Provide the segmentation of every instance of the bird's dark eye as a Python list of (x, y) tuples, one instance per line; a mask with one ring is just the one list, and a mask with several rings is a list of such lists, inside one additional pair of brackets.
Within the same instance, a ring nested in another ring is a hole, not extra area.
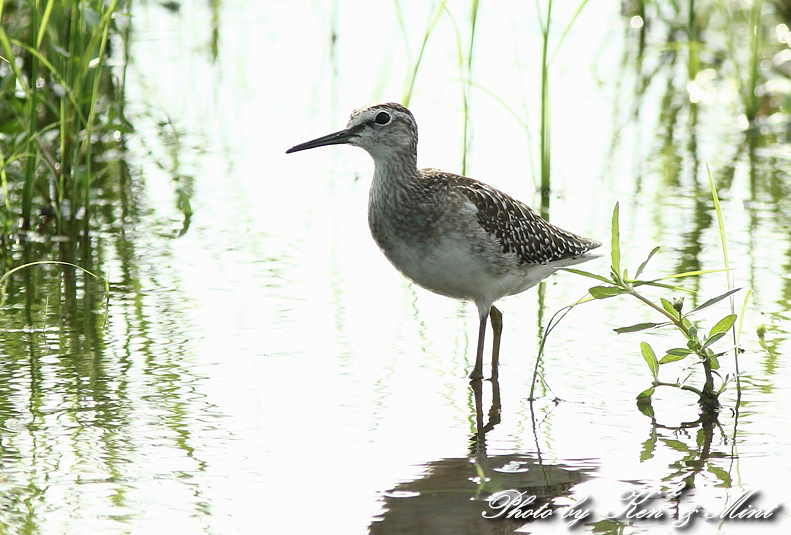
[(387, 124), (390, 120), (391, 119), (389, 114), (385, 112), (380, 112), (376, 115), (375, 119), (375, 123), (381, 125)]

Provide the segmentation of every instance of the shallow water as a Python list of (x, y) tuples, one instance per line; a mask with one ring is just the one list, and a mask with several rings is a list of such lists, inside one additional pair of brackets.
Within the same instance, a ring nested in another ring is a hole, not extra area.
[[(572, 530), (559, 516), (577, 501), (592, 513), (574, 531), (589, 533), (675, 533), (674, 518), (697, 505), (717, 514), (749, 490), (758, 492), (753, 506), (765, 510), (784, 503), (791, 466), (788, 407), (791, 372), (786, 362), (789, 300), (788, 151), (784, 144), (751, 146), (741, 131), (738, 105), (722, 90), (706, 93), (695, 123), (682, 106), (678, 123), (666, 123), (665, 81), (654, 83), (639, 100), (632, 95), (633, 73), (619, 64), (624, 53), (623, 22), (616, 10), (589, 5), (566, 39), (552, 69), (553, 223), (607, 242), (613, 205), (620, 201), (623, 256), (632, 273), (655, 244), (663, 247), (645, 273), (652, 278), (692, 269), (722, 269), (722, 256), (705, 165), (719, 181), (739, 312), (747, 287), (753, 291), (741, 331), (741, 405), (732, 384), (725, 392), (719, 422), (698, 422), (694, 395), (660, 388), (654, 400), (655, 422), (638, 410), (634, 397), (652, 383), (638, 344), (648, 340), (658, 351), (684, 343), (668, 330), (618, 335), (611, 329), (657, 318), (624, 296), (576, 307), (551, 334), (540, 370), (547, 384), (528, 400), (541, 332), (553, 313), (584, 295), (591, 282), (564, 272), (522, 295), (502, 301), (505, 323), (499, 380), (474, 391), (466, 378), (477, 332), (475, 308), (435, 296), (406, 282), (379, 253), (366, 228), (367, 191), (372, 165), (364, 151), (341, 146), (285, 156), (288, 146), (342, 128), (350, 109), (374, 100), (398, 100), (409, 64), (392, 3), (350, 2), (331, 4), (223, 3), (214, 15), (202, 2), (171, 13), (158, 5), (135, 5), (127, 110), (137, 131), (128, 138), (130, 169), (144, 208), (104, 256), (112, 288), (105, 312), (100, 284), (78, 276), (72, 295), (88, 304), (77, 318), (56, 303), (72, 294), (57, 284), (58, 270), (42, 270), (7, 301), (0, 383), (1, 460), (0, 529), (5, 533), (511, 533), (566, 533)], [(532, 6), (516, 6), (506, 12), (481, 11), (473, 72), (476, 80), (507, 103), (526, 103), (531, 135), (485, 90), (473, 91), (468, 173), (535, 205), (535, 161), (539, 35)], [(432, 34), (410, 105), (421, 127), (419, 164), (458, 172), (461, 159), (461, 96), (453, 25), (444, 18)], [(557, 508), (551, 518), (532, 522), (482, 518), (497, 513), (486, 499), (501, 490), (519, 490)], [(770, 521), (696, 520), (693, 533), (778, 533), (787, 528), (787, 512), (777, 510)], [(723, 272), (687, 280), (689, 308), (728, 289)], [(412, 4), (405, 9), (411, 58), (415, 57), (429, 12)], [(624, 495), (664, 494), (638, 509), (663, 511), (658, 521), (626, 517)], [(188, 190), (194, 215), (186, 226), (174, 194), (176, 186)], [(699, 316), (706, 328), (730, 311), (726, 300)], [(47, 307), (24, 307), (32, 287), (53, 297)], [(667, 381), (684, 374), (681, 362), (661, 369)], [(602, 275), (609, 269), (605, 258), (581, 266)], [(682, 482), (690, 488), (679, 502), (666, 497)], [(733, 355), (722, 357), (723, 373), (734, 373)], [(671, 95), (685, 96), (683, 82)]]

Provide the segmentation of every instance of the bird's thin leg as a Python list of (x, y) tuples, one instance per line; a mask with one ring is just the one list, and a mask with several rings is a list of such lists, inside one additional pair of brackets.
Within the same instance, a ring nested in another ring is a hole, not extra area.
[(495, 306), (491, 306), (490, 313), (490, 317), (493, 333), (492, 356), (491, 364), (492, 370), (492, 379), (496, 380), (498, 376), (499, 358), (499, 354), (502, 330), (503, 326), (502, 319), (502, 313)]
[(482, 315), (480, 321), (479, 334), (478, 339), (476, 359), (475, 365), (469, 377), (472, 380), (480, 380), (483, 378), (482, 367), (485, 334), (488, 311), (487, 313)]

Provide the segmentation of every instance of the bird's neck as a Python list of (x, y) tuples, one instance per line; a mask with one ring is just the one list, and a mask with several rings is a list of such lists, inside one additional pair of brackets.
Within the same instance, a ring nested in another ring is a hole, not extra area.
[(372, 188), (387, 190), (390, 189), (410, 189), (420, 177), (416, 162), (416, 155), (412, 152), (396, 153), (390, 152), (385, 155), (374, 155), (375, 168)]
[(410, 221), (411, 228), (422, 228), (422, 223), (426, 218), (422, 213), (424, 208), (421, 200), (421, 187), (424, 185), (417, 167), (414, 153), (397, 157), (374, 158), (375, 168), (369, 194), (368, 220), (370, 229), (375, 241), (391, 260), (398, 265), (392, 256), (399, 243), (409, 239), (403, 233), (405, 220)]

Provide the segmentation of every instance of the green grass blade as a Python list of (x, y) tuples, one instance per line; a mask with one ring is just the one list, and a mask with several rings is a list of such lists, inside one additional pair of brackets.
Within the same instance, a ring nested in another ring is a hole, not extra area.
[(738, 326), (736, 330), (736, 345), (738, 346), (742, 329), (743, 321), (745, 316), (748, 303), (753, 293), (752, 289), (748, 289), (746, 293), (745, 297), (739, 317)]
[(40, 48), (52, 10), (54, 4), (54, 0), (49, 0), (47, 4), (40, 24), (38, 33), (36, 41), (36, 48)]
[(76, 96), (68, 83), (60, 72), (58, 72), (51, 62), (37, 50), (22, 42), (17, 40), (12, 40), (13, 44), (25, 49), (33, 56), (37, 58), (52, 74), (61, 85), (73, 106), (75, 111), (78, 115), (80, 120), (85, 123), (86, 119), (82, 112)]
[(540, 5), (537, 1), (536, 6), (541, 27), (542, 39), (541, 68), (540, 119), (539, 143), (540, 147), (541, 181), (541, 195), (548, 195), (551, 188), (551, 139), (550, 106), (549, 75), (548, 52), (549, 33), (553, 0), (548, 0), (547, 5), (546, 17), (542, 19)]
[(724, 261), (725, 270), (727, 274), (728, 289), (732, 289), (732, 284), (730, 272), (726, 238), (721, 208), (715, 184), (707, 163), (706, 164), (709, 182), (716, 214), (718, 222), (719, 232)]
[(27, 263), (13, 268), (4, 273), (0, 278), (0, 285), (2, 285), (6, 279), (14, 273), (25, 268), (37, 265), (45, 265), (49, 264), (64, 265), (79, 269), (93, 277), (99, 279), (100, 277), (92, 272), (78, 265), (69, 262), (50, 260), (45, 260), (43, 261), (36, 261)]
[(654, 279), (652, 281), (656, 281), (672, 279), (683, 278), (721, 272), (726, 271), (722, 269), (713, 269), (711, 270), (699, 270), (680, 273), (678, 274), (670, 275)]
[(14, 73), (16, 80), (16, 84), (17, 82), (26, 94), (28, 90), (25, 77), (23, 77), (18, 64), (9, 39), (2, 25), (0, 25), (0, 47), (1, 45), (5, 55), (3, 59), (7, 62)]
[[(717, 218), (727, 282), (727, 287), (731, 290), (733, 283), (730, 271), (725, 231), (721, 208), (715, 184), (708, 163), (706, 166), (710, 188)], [(747, 292), (742, 309), (742, 317), (740, 321), (738, 330), (733, 330), (734, 353), (737, 387), (737, 400), (741, 400), (741, 385), (739, 377), (739, 350), (738, 343), (741, 327), (747, 304), (751, 292)], [(756, 23), (757, 15), (760, 11), (762, 2), (757, 2), (757, 11), (755, 4), (751, 12), (751, 23), (754, 34), (753, 39), (753, 46), (759, 37), (760, 31)], [(745, 103), (747, 117), (752, 123), (755, 109), (751, 107), (755, 102), (754, 85), (750, 87), (750, 104)], [(714, 370), (719, 369), (719, 363), (716, 357), (712, 357), (709, 362)], [(731, 296), (730, 303), (731, 313), (735, 311), (733, 298)], [(757, 66), (753, 64), (753, 74), (757, 74)], [(753, 50), (753, 60), (757, 58), (755, 48)], [(750, 82), (755, 84), (755, 77)]]
[[(112, 17), (120, 0), (112, 0), (112, 3), (108, 6), (101, 19), (100, 26), (101, 29), (99, 49), (97, 58), (98, 62), (94, 69), (93, 76), (93, 89), (90, 96), (90, 109), (86, 127), (86, 134), (83, 141), (83, 153), (85, 154), (86, 170), (86, 183), (84, 184), (85, 208), (89, 208), (90, 196), (90, 181), (93, 179), (91, 171), (92, 154), (93, 144), (91, 143), (97, 108), (96, 103), (99, 96), (99, 84), (103, 70), (103, 66), (106, 47), (109, 39), (109, 33)], [(86, 216), (85, 219), (86, 230), (87, 230), (90, 218)]]
[(555, 57), (558, 53), (565, 38), (576, 20), (587, 3), (588, 0), (582, 0), (576, 11), (569, 22), (564, 29), (560, 37), (550, 58), (548, 63), (551, 64)]
[(402, 105), (408, 106), (412, 96), (417, 77), (429, 39), (440, 17), (445, 10), (447, 0), (443, 0), (434, 13), (425, 31), (417, 59), (414, 64), (402, 97)]

